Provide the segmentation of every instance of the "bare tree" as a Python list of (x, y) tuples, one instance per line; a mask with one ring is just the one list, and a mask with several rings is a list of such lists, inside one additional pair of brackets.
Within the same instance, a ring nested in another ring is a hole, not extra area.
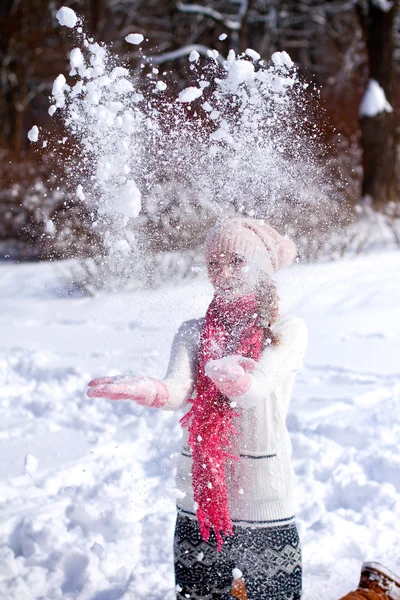
[(373, 114), (361, 114), (360, 124), (362, 136), (363, 158), (363, 167), (364, 173), (362, 191), (363, 196), (369, 198), (375, 208), (383, 210), (388, 203), (398, 201), (400, 191), (396, 184), (396, 171), (400, 169), (398, 153), (398, 136), (396, 132), (396, 119), (393, 88), (395, 68), (395, 47), (394, 26), (398, 9), (398, 2), (386, 0), (369, 0), (359, 7), (360, 18), (366, 43), (369, 73), (369, 81), (377, 82), (382, 90), (387, 101), (386, 107), (377, 107)]

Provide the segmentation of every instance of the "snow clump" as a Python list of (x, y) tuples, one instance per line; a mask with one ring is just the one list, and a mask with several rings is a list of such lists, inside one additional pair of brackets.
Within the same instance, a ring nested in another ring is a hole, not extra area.
[[(69, 91), (69, 87), (66, 83), (65, 75), (61, 74), (54, 80), (52, 90), (52, 95), (55, 101), (55, 107), (63, 108), (65, 105), (65, 93), (68, 89)], [(49, 111), (50, 114), (50, 108)]]
[(125, 41), (126, 41), (131, 44), (136, 45), (138, 45), (142, 43), (144, 39), (144, 37), (142, 34), (132, 33), (125, 37)]
[(32, 454), (28, 454), (25, 456), (24, 465), (24, 472), (31, 477), (34, 475), (37, 469), (38, 465), (38, 459), (34, 456)]
[(135, 182), (132, 180), (128, 180), (120, 192), (119, 197), (115, 201), (115, 205), (114, 203), (115, 210), (121, 214), (131, 218), (135, 218), (139, 215), (141, 208), (141, 193)]
[(360, 106), (360, 117), (373, 117), (383, 112), (393, 112), (393, 109), (391, 105), (387, 100), (383, 89), (376, 80), (370, 79), (365, 93)]
[(78, 18), (75, 12), (70, 8), (64, 6), (57, 11), (56, 16), (58, 21), (61, 26), (66, 26), (70, 28), (74, 28), (78, 22)]
[(39, 131), (38, 127), (35, 124), (29, 131), (27, 135), (28, 139), (33, 142), (37, 142), (38, 141)]
[(186, 88), (180, 92), (178, 97), (178, 101), (182, 103), (189, 103), (200, 97), (203, 93), (203, 89), (195, 87), (189, 87), (187, 88)]
[(189, 61), (192, 62), (197, 62), (199, 60), (200, 56), (199, 52), (195, 50), (194, 50), (190, 53), (189, 57)]

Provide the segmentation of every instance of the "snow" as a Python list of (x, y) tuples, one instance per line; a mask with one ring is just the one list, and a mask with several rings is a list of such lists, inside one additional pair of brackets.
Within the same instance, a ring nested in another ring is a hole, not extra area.
[(245, 54), (251, 58), (255, 61), (261, 60), (260, 59), (261, 57), (259, 53), (250, 48), (247, 48), (245, 52)]
[(220, 42), (221, 41), (223, 41), (227, 38), (227, 34), (226, 33), (222, 33), (219, 37)]
[(290, 57), (288, 53), (284, 51), (280, 52), (276, 52), (272, 54), (271, 58), (275, 66), (281, 66), (290, 67), (294, 66), (294, 64)]
[(214, 50), (209, 49), (207, 52), (207, 56), (217, 61), (219, 54), (219, 52), (217, 50), (213, 49)]
[(57, 11), (56, 16), (58, 21), (61, 26), (66, 26), (70, 28), (74, 28), (78, 22), (78, 18), (75, 12), (71, 8), (67, 7), (63, 7)]
[(166, 83), (162, 81), (157, 81), (156, 88), (161, 91), (164, 91), (167, 87)]
[(76, 71), (82, 76), (86, 67), (83, 55), (80, 48), (74, 48), (70, 53), (70, 64), (72, 72), (70, 74), (72, 75), (76, 73)]
[(135, 33), (131, 33), (125, 37), (125, 41), (126, 41), (131, 44), (136, 45), (138, 45), (142, 43), (144, 39), (144, 36), (141, 34)]
[(394, 2), (387, 0), (372, 0), (372, 4), (373, 4), (384, 12), (388, 12), (393, 8), (394, 4)]
[(255, 71), (254, 66), (251, 62), (243, 60), (236, 60), (231, 63), (227, 79), (227, 84), (232, 88), (237, 88), (240, 84), (245, 83), (251, 83), (254, 79)]
[(25, 473), (32, 477), (35, 473), (37, 469), (38, 465), (38, 461), (36, 457), (30, 454), (27, 454), (24, 461), (24, 469)]
[(112, 90), (121, 95), (133, 92), (134, 88), (132, 84), (129, 80), (123, 78), (119, 78), (112, 86)]
[(29, 131), (27, 135), (28, 139), (33, 142), (37, 142), (38, 141), (39, 131), (38, 127), (35, 124)]
[(202, 108), (207, 112), (211, 112), (213, 109), (209, 102), (208, 103), (207, 101), (202, 104)]
[(243, 573), (238, 568), (234, 568), (232, 571), (233, 578), (236, 579), (240, 579), (242, 577)]
[(187, 87), (179, 93), (178, 100), (179, 102), (184, 103), (189, 103), (202, 96), (203, 90), (202, 88), (192, 87)]
[(393, 108), (387, 100), (384, 91), (377, 81), (373, 79), (370, 79), (365, 93), (361, 103), (359, 112), (360, 118), (365, 117), (373, 117), (383, 112), (393, 112)]
[(77, 196), (79, 200), (83, 201), (85, 200), (85, 196), (82, 185), (80, 184), (79, 183), (76, 189), (76, 196)]
[[(56, 107), (61, 107), (61, 108), (65, 106), (65, 92), (68, 88), (64, 74), (59, 74), (53, 83), (52, 90), (52, 95), (56, 102)], [(50, 113), (50, 108), (49, 111)]]
[(116, 79), (120, 77), (124, 77), (125, 78), (129, 76), (129, 72), (126, 68), (118, 66), (118, 67), (113, 68), (110, 74), (110, 76), (112, 80)]
[(141, 208), (141, 193), (136, 184), (133, 180), (128, 180), (121, 190), (119, 196), (115, 199), (114, 206), (115, 210), (119, 213), (128, 217), (133, 218), (137, 217), (139, 215)]
[[(16, 264), (0, 262), (2, 293), (0, 300), (0, 420), (2, 427), (0, 434), (0, 589), (6, 600), (125, 598), (140, 600), (174, 600), (172, 547), (175, 514), (173, 493), (175, 465), (179, 454), (181, 433), (178, 414), (142, 408), (134, 403), (90, 399), (85, 396), (86, 383), (95, 376), (124, 374), (162, 377), (166, 369), (172, 338), (182, 320), (203, 316), (212, 295), (210, 284), (201, 280), (155, 290), (84, 296), (63, 280), (72, 263)], [(304, 600), (335, 600), (357, 586), (361, 562), (376, 559), (395, 572), (400, 572), (400, 556), (395, 552), (400, 534), (400, 462), (398, 450), (400, 423), (398, 405), (400, 398), (399, 349), (400, 252), (379, 252), (337, 262), (293, 266), (278, 275), (278, 289), (282, 304), (281, 312), (302, 316), (309, 326), (309, 344), (304, 368), (298, 373), (288, 417), (297, 483), (297, 513), (304, 560)], [(31, 478), (23, 470), (27, 454), (37, 459), (37, 470)]]
[(200, 53), (195, 50), (192, 50), (189, 55), (189, 61), (192, 62), (197, 62), (200, 57)]

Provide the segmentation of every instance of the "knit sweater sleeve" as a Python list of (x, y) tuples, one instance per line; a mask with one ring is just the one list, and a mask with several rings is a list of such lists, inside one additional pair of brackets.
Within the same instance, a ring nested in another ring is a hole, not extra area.
[(302, 366), (308, 338), (308, 331), (306, 323), (300, 318), (291, 316), (281, 317), (279, 324), (275, 324), (273, 330), (278, 338), (278, 344), (267, 346), (262, 353), (255, 369), (250, 376), (251, 383), (246, 392), (232, 399), (244, 408), (256, 405), (289, 379), (293, 379), (296, 373)]
[(201, 319), (187, 321), (182, 324), (175, 336), (172, 344), (169, 363), (166, 375), (162, 381), (166, 386), (168, 390), (168, 402), (162, 407), (167, 410), (177, 410), (183, 406), (191, 395), (196, 381), (198, 348), (200, 336), (201, 324)]

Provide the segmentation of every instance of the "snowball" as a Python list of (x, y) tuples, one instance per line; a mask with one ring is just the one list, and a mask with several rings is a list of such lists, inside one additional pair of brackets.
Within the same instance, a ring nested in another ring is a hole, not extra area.
[(84, 195), (83, 189), (81, 184), (78, 184), (77, 188), (76, 189), (76, 196), (77, 196), (79, 200), (84, 201), (85, 199), (85, 193)]
[(203, 91), (201, 88), (193, 87), (190, 87), (186, 88), (180, 92), (178, 97), (178, 101), (184, 103), (188, 103), (198, 98), (202, 95)]
[(144, 36), (141, 34), (137, 34), (131, 33), (125, 37), (125, 41), (126, 41), (131, 44), (136, 45), (140, 44), (144, 39)]
[(387, 100), (384, 91), (377, 81), (373, 79), (370, 79), (365, 93), (360, 106), (359, 117), (373, 117), (383, 112), (392, 112), (393, 108)]
[(37, 142), (38, 140), (39, 130), (37, 126), (35, 124), (29, 131), (27, 135), (28, 139), (33, 142)]
[(77, 24), (78, 18), (75, 12), (71, 8), (67, 7), (61, 7), (56, 14), (56, 18), (61, 26), (66, 26), (72, 29)]
[(260, 59), (261, 57), (259, 53), (250, 48), (248, 48), (247, 50), (246, 48), (245, 54), (251, 58), (255, 61), (261, 60)]
[(166, 83), (162, 81), (158, 81), (156, 85), (156, 88), (161, 91), (164, 91), (167, 87)]
[(189, 61), (192, 62), (196, 62), (200, 58), (200, 54), (195, 50), (194, 50), (190, 53), (189, 57)]
[(24, 465), (24, 469), (25, 473), (31, 477), (34, 475), (37, 469), (38, 465), (38, 459), (34, 456), (30, 454), (25, 455)]
[(127, 182), (120, 192), (119, 197), (115, 199), (114, 206), (115, 210), (119, 213), (126, 216), (131, 218), (135, 218), (139, 215), (141, 208), (141, 193), (136, 184), (133, 180), (128, 180)]
[(219, 36), (219, 40), (223, 41), (224, 40), (227, 38), (227, 34), (224, 33)]
[(196, 560), (197, 558), (197, 561), (201, 562), (203, 560), (204, 556), (204, 552), (202, 551), (200, 551), (197, 555)]
[(51, 116), (55, 113), (57, 108), (56, 105), (51, 105), (48, 110), (49, 115)]
[(213, 108), (209, 103), (209, 101), (208, 103), (207, 101), (202, 104), (202, 108), (207, 112), (211, 112), (213, 109)]
[(236, 579), (236, 580), (241, 578), (242, 577), (242, 573), (239, 568), (234, 568), (232, 571), (233, 578)]

